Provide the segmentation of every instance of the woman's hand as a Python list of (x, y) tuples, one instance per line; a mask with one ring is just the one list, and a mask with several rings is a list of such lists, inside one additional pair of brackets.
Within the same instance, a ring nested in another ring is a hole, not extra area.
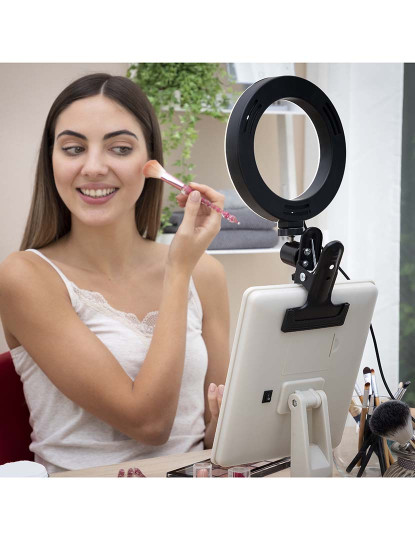
[(209, 409), (211, 416), (208, 424), (206, 425), (204, 441), (204, 448), (207, 449), (212, 448), (216, 431), (220, 409), (223, 396), (224, 385), (217, 386), (213, 383), (210, 383), (208, 391), (208, 399)]
[(211, 415), (211, 422), (217, 422), (219, 415), (221, 405), (223, 396), (224, 389), (224, 385), (215, 386), (217, 385), (215, 383), (211, 383), (209, 387), (208, 394), (208, 398), (209, 408)]
[[(224, 196), (213, 189), (205, 185), (191, 182), (190, 185), (194, 190), (190, 195), (179, 194), (176, 198), (179, 206), (185, 208), (184, 218), (170, 246), (168, 258), (168, 264), (174, 267), (185, 271), (190, 275), (198, 261), (220, 230), (221, 224), (221, 214), (200, 203), (200, 195), (207, 199), (222, 209), (224, 206)], [(198, 199), (193, 200), (194, 193)]]

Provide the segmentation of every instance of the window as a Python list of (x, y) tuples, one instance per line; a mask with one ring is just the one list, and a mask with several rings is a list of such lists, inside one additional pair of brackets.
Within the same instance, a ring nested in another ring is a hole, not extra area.
[(405, 395), (404, 399), (411, 407), (415, 407), (415, 64), (404, 64), (404, 89), (402, 139), (401, 195), (401, 229), (400, 252), (400, 327), (399, 376), (401, 381), (412, 381)]

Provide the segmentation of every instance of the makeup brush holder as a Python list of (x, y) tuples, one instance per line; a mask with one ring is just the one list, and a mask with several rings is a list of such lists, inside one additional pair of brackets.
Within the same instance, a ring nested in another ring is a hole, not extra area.
[[(349, 474), (346, 469), (355, 456), (358, 450), (358, 445), (359, 433), (356, 426), (346, 426), (343, 433), (342, 439), (338, 447), (333, 450), (333, 459), (338, 472), (342, 477), (356, 477), (359, 470), (359, 466), (355, 466)], [(363, 474), (363, 477), (381, 477), (381, 473), (379, 461), (377, 455), (373, 453), (367, 465)]]
[(408, 477), (415, 477), (415, 451), (411, 446), (407, 449), (401, 447), (398, 443), (394, 443), (392, 447), (397, 458), (395, 462), (386, 472), (384, 476), (387, 477), (401, 477), (399, 478)]
[[(356, 477), (358, 473), (360, 466), (354, 466), (350, 472), (347, 472), (347, 468), (358, 452), (359, 436), (359, 427), (358, 420), (362, 410), (362, 405), (355, 397), (355, 404), (353, 412), (356, 417), (355, 421), (349, 413), (340, 445), (333, 450), (333, 456), (335, 465), (340, 475), (344, 477)], [(381, 477), (381, 470), (378, 456), (374, 451), (363, 472), (363, 477)], [(381, 396), (380, 399), (381, 402), (388, 401), (389, 398)], [(396, 457), (391, 447), (392, 458)]]

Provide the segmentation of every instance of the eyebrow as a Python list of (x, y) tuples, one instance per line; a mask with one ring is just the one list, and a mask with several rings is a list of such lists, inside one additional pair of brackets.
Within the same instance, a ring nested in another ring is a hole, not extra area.
[[(103, 140), (105, 140), (124, 134), (129, 135), (134, 137), (138, 140), (137, 136), (135, 134), (128, 130), (120, 130), (112, 132), (111, 132), (104, 135)], [(62, 136), (65, 135), (70, 135), (84, 140), (88, 140), (86, 136), (80, 133), (70, 130), (63, 130), (57, 137), (57, 139)]]

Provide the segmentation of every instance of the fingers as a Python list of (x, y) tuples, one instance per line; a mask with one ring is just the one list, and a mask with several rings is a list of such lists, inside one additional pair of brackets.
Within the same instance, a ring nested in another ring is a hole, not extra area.
[(218, 396), (217, 401), (219, 409), (220, 409), (223, 397), (224, 387), (224, 385), (219, 385), (218, 390)]
[[(194, 182), (190, 182), (189, 186), (193, 189), (199, 191), (203, 197), (223, 210), (224, 206), (225, 196), (212, 188), (203, 184), (199, 184)], [(188, 195), (181, 193), (176, 196), (177, 203), (180, 207), (184, 207), (187, 199)]]
[(193, 182), (190, 182), (189, 185), (192, 189), (198, 190), (202, 195), (202, 196), (218, 206), (223, 210), (224, 206), (225, 196), (212, 188), (206, 185)]
[(209, 409), (213, 418), (216, 419), (218, 418), (221, 405), (223, 397), (224, 385), (220, 385), (217, 387), (215, 383), (211, 383), (208, 390), (208, 399)]
[(185, 210), (183, 220), (180, 227), (183, 233), (192, 234), (194, 230), (196, 218), (199, 211), (201, 198), (199, 191), (193, 191), (189, 196), (186, 202)]
[(208, 399), (209, 409), (213, 418), (218, 418), (219, 414), (219, 406), (217, 400), (218, 389), (216, 385), (217, 384), (211, 383), (208, 390)]

